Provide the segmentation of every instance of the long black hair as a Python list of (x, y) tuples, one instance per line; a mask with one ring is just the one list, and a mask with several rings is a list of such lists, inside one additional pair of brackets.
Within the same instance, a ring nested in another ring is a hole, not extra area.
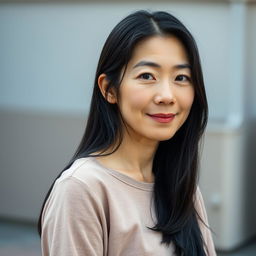
[[(170, 35), (176, 37), (185, 47), (191, 68), (191, 77), (195, 93), (194, 100), (188, 117), (182, 126), (171, 139), (160, 142), (153, 160), (153, 171), (155, 178), (153, 197), (157, 219), (157, 224), (149, 229), (162, 232), (162, 243), (168, 245), (173, 241), (178, 255), (201, 256), (206, 255), (203, 238), (199, 226), (200, 218), (194, 206), (194, 200), (198, 179), (198, 160), (199, 142), (207, 123), (208, 113), (208, 108), (198, 50), (192, 35), (178, 19), (166, 12), (158, 12), (138, 11), (123, 19), (112, 31), (106, 41), (100, 57), (96, 73), (90, 109), (85, 132), (77, 151), (69, 163), (56, 179), (61, 175), (63, 171), (70, 167), (76, 159), (89, 156), (96, 152), (100, 152), (102, 156), (114, 144), (118, 148), (122, 139), (122, 118), (119, 113), (118, 104), (110, 104), (103, 96), (98, 85), (98, 78), (102, 73), (106, 74), (108, 81), (108, 90), (114, 90), (118, 96), (120, 84), (122, 80), (122, 70), (125, 70), (137, 43), (147, 38), (158, 35), (163, 36)], [(41, 224), (42, 212), (46, 201), (53, 187), (53, 183), (44, 201), (38, 223), (38, 231), (41, 236)]]

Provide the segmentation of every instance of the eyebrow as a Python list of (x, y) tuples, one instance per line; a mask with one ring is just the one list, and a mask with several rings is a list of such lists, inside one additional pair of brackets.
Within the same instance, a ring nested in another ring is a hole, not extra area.
[[(148, 61), (142, 61), (138, 62), (135, 66), (134, 64), (133, 69), (139, 67), (143, 66), (147, 66), (159, 68), (161, 67), (160, 65), (154, 62)], [(183, 63), (185, 64), (179, 64), (174, 66), (174, 69), (190, 69), (191, 71), (191, 65), (187, 63)]]
[(147, 66), (160, 68), (161, 66), (158, 64), (154, 62), (146, 61), (142, 61), (138, 62), (134, 67), (133, 65), (133, 69), (141, 66)]
[(187, 63), (183, 63), (185, 64), (179, 64), (174, 66), (175, 69), (190, 69), (191, 71), (191, 65)]

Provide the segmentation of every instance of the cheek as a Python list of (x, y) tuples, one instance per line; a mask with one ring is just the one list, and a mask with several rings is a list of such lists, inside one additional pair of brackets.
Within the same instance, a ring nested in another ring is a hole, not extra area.
[(191, 91), (182, 94), (180, 98), (180, 105), (182, 113), (180, 123), (178, 129), (182, 126), (188, 117), (194, 100), (194, 90), (189, 90)]
[(122, 95), (124, 95), (124, 100), (121, 102), (123, 103), (122, 106), (127, 109), (125, 110), (131, 111), (142, 110), (145, 105), (146, 98), (147, 98), (144, 90), (136, 89), (138, 90), (135, 89), (131, 90), (124, 90)]
[(189, 88), (189, 90), (188, 90), (181, 95), (180, 96), (180, 102), (183, 109), (184, 110), (185, 110), (189, 111), (193, 103), (194, 99), (194, 90), (193, 88)]

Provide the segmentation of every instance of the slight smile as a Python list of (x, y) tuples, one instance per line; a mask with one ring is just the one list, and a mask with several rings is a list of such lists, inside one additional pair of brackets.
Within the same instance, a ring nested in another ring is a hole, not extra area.
[(160, 123), (167, 123), (171, 122), (174, 118), (176, 114), (170, 113), (166, 114), (164, 113), (158, 113), (154, 114), (146, 114), (154, 120)]

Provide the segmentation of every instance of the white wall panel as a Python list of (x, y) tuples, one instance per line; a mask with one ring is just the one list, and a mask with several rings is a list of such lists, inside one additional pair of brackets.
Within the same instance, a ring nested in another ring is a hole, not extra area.
[(87, 109), (94, 78), (94, 74), (101, 48), (107, 36), (115, 24), (122, 18), (136, 9), (164, 10), (169, 11), (181, 19), (188, 27), (197, 40), (202, 58), (203, 67), (210, 106), (210, 113), (212, 118), (224, 118), (228, 115), (227, 98), (229, 94), (230, 86), (228, 82), (229, 42), (230, 35), (229, 8), (227, 3), (173, 3), (169, 2), (161, 3), (136, 3), (126, 4), (122, 3), (96, 4), (79, 2), (74, 4), (68, 3), (53, 4), (47, 3), (1, 4), (0, 13), (0, 29), (1, 33), (0, 48), (0, 82), (1, 86), (0, 107), (29, 109), (64, 112), (83, 112)]

